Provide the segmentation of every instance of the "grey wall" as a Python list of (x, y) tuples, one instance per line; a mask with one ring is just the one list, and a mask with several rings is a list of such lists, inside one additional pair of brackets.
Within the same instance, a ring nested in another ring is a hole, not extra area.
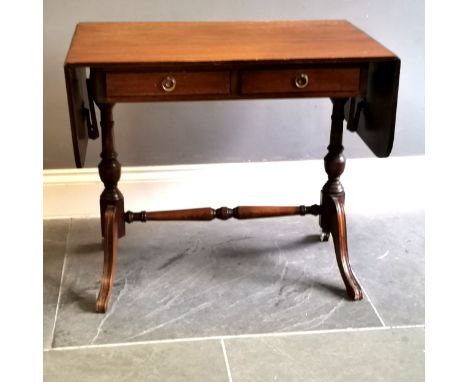
[[(74, 168), (63, 71), (63, 63), (76, 23), (80, 21), (152, 21), (231, 20), (318, 19), (348, 19), (401, 57), (402, 64), (395, 144), (392, 155), (419, 155), (424, 153), (424, 0), (287, 0), (132, 0), (44, 0), (44, 168)], [(318, 159), (324, 156), (328, 137), (331, 107), (330, 101), (323, 99), (302, 100), (236, 101), (148, 104), (118, 104), (115, 109), (117, 151), (122, 164), (126, 166), (173, 164)], [(345, 136), (346, 157), (372, 157), (371, 153), (355, 134), (347, 132)], [(99, 161), (100, 141), (90, 141), (86, 165), (93, 168)]]

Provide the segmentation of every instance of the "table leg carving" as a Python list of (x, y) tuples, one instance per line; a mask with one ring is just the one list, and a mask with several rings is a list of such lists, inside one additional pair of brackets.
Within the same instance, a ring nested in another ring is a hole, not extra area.
[(321, 199), (322, 214), (320, 216), (320, 225), (323, 231), (322, 240), (327, 241), (330, 234), (332, 235), (339, 269), (349, 297), (353, 300), (358, 300), (362, 299), (362, 293), (361, 288), (356, 278), (353, 273), (349, 260), (347, 241), (346, 221), (344, 208), (345, 194), (344, 189), (340, 181), (340, 177), (344, 170), (346, 161), (343, 152), (342, 142), (345, 99), (332, 99), (333, 105), (331, 133), (330, 136), (330, 144), (328, 147), (328, 152), (324, 159), (325, 166), (325, 170), (328, 176), (328, 180), (322, 188)]
[(119, 238), (125, 236), (124, 207), (124, 198), (117, 186), (121, 173), (121, 166), (117, 158), (118, 154), (115, 150), (114, 137), (114, 124), (112, 112), (114, 104), (98, 104), (101, 114), (102, 144), (101, 161), (98, 166), (100, 178), (104, 184), (104, 189), (100, 197), (101, 227), (102, 235), (104, 238), (105, 230), (105, 213), (109, 205), (116, 206), (116, 221)]
[(118, 237), (118, 227), (116, 217), (117, 207), (112, 205), (106, 207), (104, 223), (104, 236), (103, 240), (104, 254), (104, 263), (100, 289), (96, 304), (96, 311), (99, 313), (105, 313), (111, 296), (116, 261)]

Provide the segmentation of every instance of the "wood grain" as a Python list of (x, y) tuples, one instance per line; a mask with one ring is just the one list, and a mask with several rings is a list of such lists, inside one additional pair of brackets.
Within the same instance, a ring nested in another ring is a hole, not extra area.
[(138, 22), (124, 23), (118, 22), (78, 23), (66, 60), (67, 65), (101, 66), (120, 64), (133, 64), (187, 63), (281, 61), (339, 61), (385, 59), (396, 57), (393, 53), (346, 20), (296, 20), (292, 21), (193, 22)]

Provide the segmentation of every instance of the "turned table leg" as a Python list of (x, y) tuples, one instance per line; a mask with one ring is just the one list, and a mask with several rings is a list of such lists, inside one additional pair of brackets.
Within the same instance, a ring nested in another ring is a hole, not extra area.
[(101, 226), (102, 236), (104, 236), (105, 214), (108, 205), (112, 205), (116, 207), (116, 216), (119, 238), (125, 236), (124, 207), (124, 198), (117, 186), (121, 173), (121, 166), (117, 158), (119, 154), (115, 151), (113, 121), (112, 111), (114, 104), (98, 104), (101, 114), (102, 144), (101, 161), (98, 166), (100, 178), (104, 184), (104, 189), (100, 197)]
[(323, 187), (321, 193), (321, 203), (322, 213), (320, 217), (320, 225), (323, 231), (322, 236), (323, 240), (328, 240), (329, 235), (332, 234), (338, 266), (349, 297), (353, 300), (359, 300), (363, 297), (360, 285), (353, 273), (349, 260), (347, 241), (346, 221), (344, 208), (345, 196), (344, 189), (340, 181), (340, 176), (344, 171), (346, 160), (343, 154), (343, 149), (342, 142), (345, 99), (337, 98), (339, 99), (332, 99), (333, 105), (331, 133), (330, 136), (330, 144), (328, 147), (328, 152), (324, 159), (325, 166), (325, 170), (328, 175), (328, 180)]
[(112, 111), (114, 104), (97, 104), (101, 112), (102, 144), (101, 162), (98, 165), (100, 178), (104, 184), (104, 189), (100, 197), (101, 225), (104, 247), (104, 264), (100, 290), (96, 305), (96, 312), (105, 313), (111, 294), (113, 278), (114, 277), (118, 238), (123, 237), (125, 233), (124, 208), (124, 199), (122, 194), (117, 187), (121, 172), (121, 166), (117, 159), (118, 153), (115, 151), (114, 142), (113, 122)]

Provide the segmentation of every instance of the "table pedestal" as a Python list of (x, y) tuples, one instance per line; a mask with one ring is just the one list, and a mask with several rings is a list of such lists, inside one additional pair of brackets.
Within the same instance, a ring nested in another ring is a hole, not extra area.
[(322, 229), (322, 240), (327, 241), (332, 234), (338, 266), (349, 298), (353, 300), (359, 300), (363, 297), (360, 285), (353, 273), (349, 260), (347, 242), (346, 221), (344, 207), (345, 193), (339, 178), (345, 167), (345, 160), (342, 143), (344, 112), (346, 98), (332, 98), (333, 107), (329, 151), (324, 160), (328, 180), (322, 188), (320, 205), (283, 207), (271, 206), (242, 206), (234, 208), (222, 207), (217, 209), (209, 208), (202, 208), (168, 211), (146, 212), (124, 212), (124, 199), (122, 194), (116, 186), (120, 178), (121, 167), (118, 161), (114, 143), (112, 109), (114, 104), (97, 104), (101, 111), (102, 143), (101, 161), (99, 165), (99, 173), (105, 187), (100, 199), (101, 213), (101, 225), (103, 238), (104, 256), (104, 264), (100, 290), (96, 305), (96, 312), (104, 313), (109, 305), (116, 263), (118, 238), (125, 236), (125, 223), (170, 220), (212, 220), (216, 218), (226, 220), (230, 218), (245, 219), (299, 215), (320, 215), (320, 225)]

